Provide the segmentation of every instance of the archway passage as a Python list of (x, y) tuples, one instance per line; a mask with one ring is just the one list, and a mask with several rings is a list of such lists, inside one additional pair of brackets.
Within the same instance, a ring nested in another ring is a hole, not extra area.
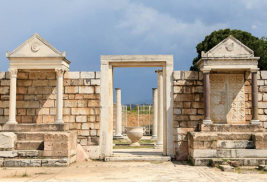
[(173, 55), (116, 55), (112, 56), (101, 56), (101, 94), (100, 103), (101, 107), (100, 120), (100, 158), (111, 156), (112, 155), (113, 141), (113, 69), (116, 67), (162, 67), (163, 73), (163, 119), (164, 117), (163, 126), (163, 155), (174, 157), (173, 136), (173, 76)]

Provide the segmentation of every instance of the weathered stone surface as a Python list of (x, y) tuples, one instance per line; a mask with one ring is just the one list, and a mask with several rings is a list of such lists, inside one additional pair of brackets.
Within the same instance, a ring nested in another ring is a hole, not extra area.
[(69, 125), (67, 124), (5, 124), (3, 127), (3, 131), (8, 131), (21, 132), (30, 131), (34, 132), (45, 131), (65, 131), (69, 130)]
[(232, 133), (234, 132), (229, 133), (219, 132), (221, 133), (217, 133), (218, 136), (218, 140), (251, 140), (252, 138), (252, 134), (248, 132), (243, 133), (239, 132), (241, 133)]
[(217, 150), (215, 149), (191, 149), (190, 147), (189, 152), (190, 156), (194, 158), (216, 158), (217, 156)]
[(19, 141), (17, 142), (16, 143), (16, 150), (43, 150), (44, 148), (44, 142), (42, 141)]
[(214, 158), (216, 159), (211, 159), (211, 166), (214, 167), (220, 167), (218, 166), (222, 165), (223, 161), (222, 159), (218, 159)]
[(65, 72), (64, 75), (64, 79), (79, 79), (80, 77), (80, 72)]
[(259, 125), (243, 124), (233, 124), (235, 125), (229, 124), (211, 124), (209, 125), (201, 124), (200, 129), (201, 131), (206, 132), (263, 132), (265, 131), (263, 127)]
[(228, 161), (228, 164), (233, 167), (239, 167), (239, 162), (237, 161)]
[(219, 167), (223, 170), (221, 171), (230, 172), (235, 172), (235, 168), (229, 165), (220, 165)]
[(173, 78), (174, 80), (178, 80), (181, 79), (181, 71), (174, 71), (173, 74)]
[(18, 151), (18, 156), (21, 157), (37, 157), (39, 153), (39, 151), (37, 150), (31, 150), (27, 151)]
[(235, 141), (231, 141), (227, 140), (229, 141), (218, 141), (218, 148), (221, 149), (253, 149), (254, 147), (254, 142), (252, 141), (241, 141), (243, 140)]
[(218, 139), (218, 137), (216, 133), (210, 133), (194, 132), (189, 132), (189, 136), (190, 140), (195, 141), (217, 141)]
[(196, 71), (184, 71), (184, 79), (189, 80), (198, 80), (198, 72)]
[(77, 146), (76, 161), (79, 162), (88, 161), (89, 160), (89, 156), (88, 155), (85, 151), (83, 147), (79, 144)]
[(16, 151), (0, 151), (0, 157), (7, 158), (7, 157), (10, 158), (17, 157), (18, 155)]
[(16, 134), (12, 132), (0, 132), (0, 149), (13, 149), (15, 146), (15, 142), (17, 138)]
[(93, 72), (81, 72), (81, 78), (95, 78), (95, 73)]

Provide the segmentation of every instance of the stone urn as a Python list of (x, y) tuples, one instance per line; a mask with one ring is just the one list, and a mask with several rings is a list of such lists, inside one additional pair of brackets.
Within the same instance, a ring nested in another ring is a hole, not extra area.
[(141, 139), (143, 135), (143, 127), (127, 127), (127, 131), (126, 133), (129, 139), (130, 139), (132, 143), (131, 142), (130, 146), (139, 146), (141, 145), (137, 142)]

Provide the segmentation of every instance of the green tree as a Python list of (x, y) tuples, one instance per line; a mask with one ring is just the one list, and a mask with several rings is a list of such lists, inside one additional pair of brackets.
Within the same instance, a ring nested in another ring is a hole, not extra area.
[(267, 38), (263, 37), (260, 39), (257, 37), (251, 35), (251, 33), (239, 30), (233, 29), (234, 30), (227, 29), (223, 29), (225, 30), (220, 30), (212, 32), (211, 34), (205, 37), (205, 39), (196, 46), (197, 51), (198, 55), (193, 61), (193, 66), (189, 67), (191, 71), (195, 71), (199, 70), (197, 65), (196, 64), (201, 58), (201, 53), (202, 51), (206, 52), (213, 48), (215, 46), (230, 35), (234, 36), (236, 38), (245, 45), (254, 51), (254, 56), (256, 57), (260, 57), (259, 64), (258, 64), (260, 69), (262, 70), (266, 70), (267, 68), (267, 54), (266, 56), (267, 50)]

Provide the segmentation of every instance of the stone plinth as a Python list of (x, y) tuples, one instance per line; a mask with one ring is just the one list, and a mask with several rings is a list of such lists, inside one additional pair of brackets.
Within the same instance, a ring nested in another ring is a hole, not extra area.
[(5, 124), (4, 126), (3, 124), (2, 130), (5, 131), (22, 132), (30, 132), (47, 131), (68, 131), (69, 129), (69, 124), (13, 124)]

